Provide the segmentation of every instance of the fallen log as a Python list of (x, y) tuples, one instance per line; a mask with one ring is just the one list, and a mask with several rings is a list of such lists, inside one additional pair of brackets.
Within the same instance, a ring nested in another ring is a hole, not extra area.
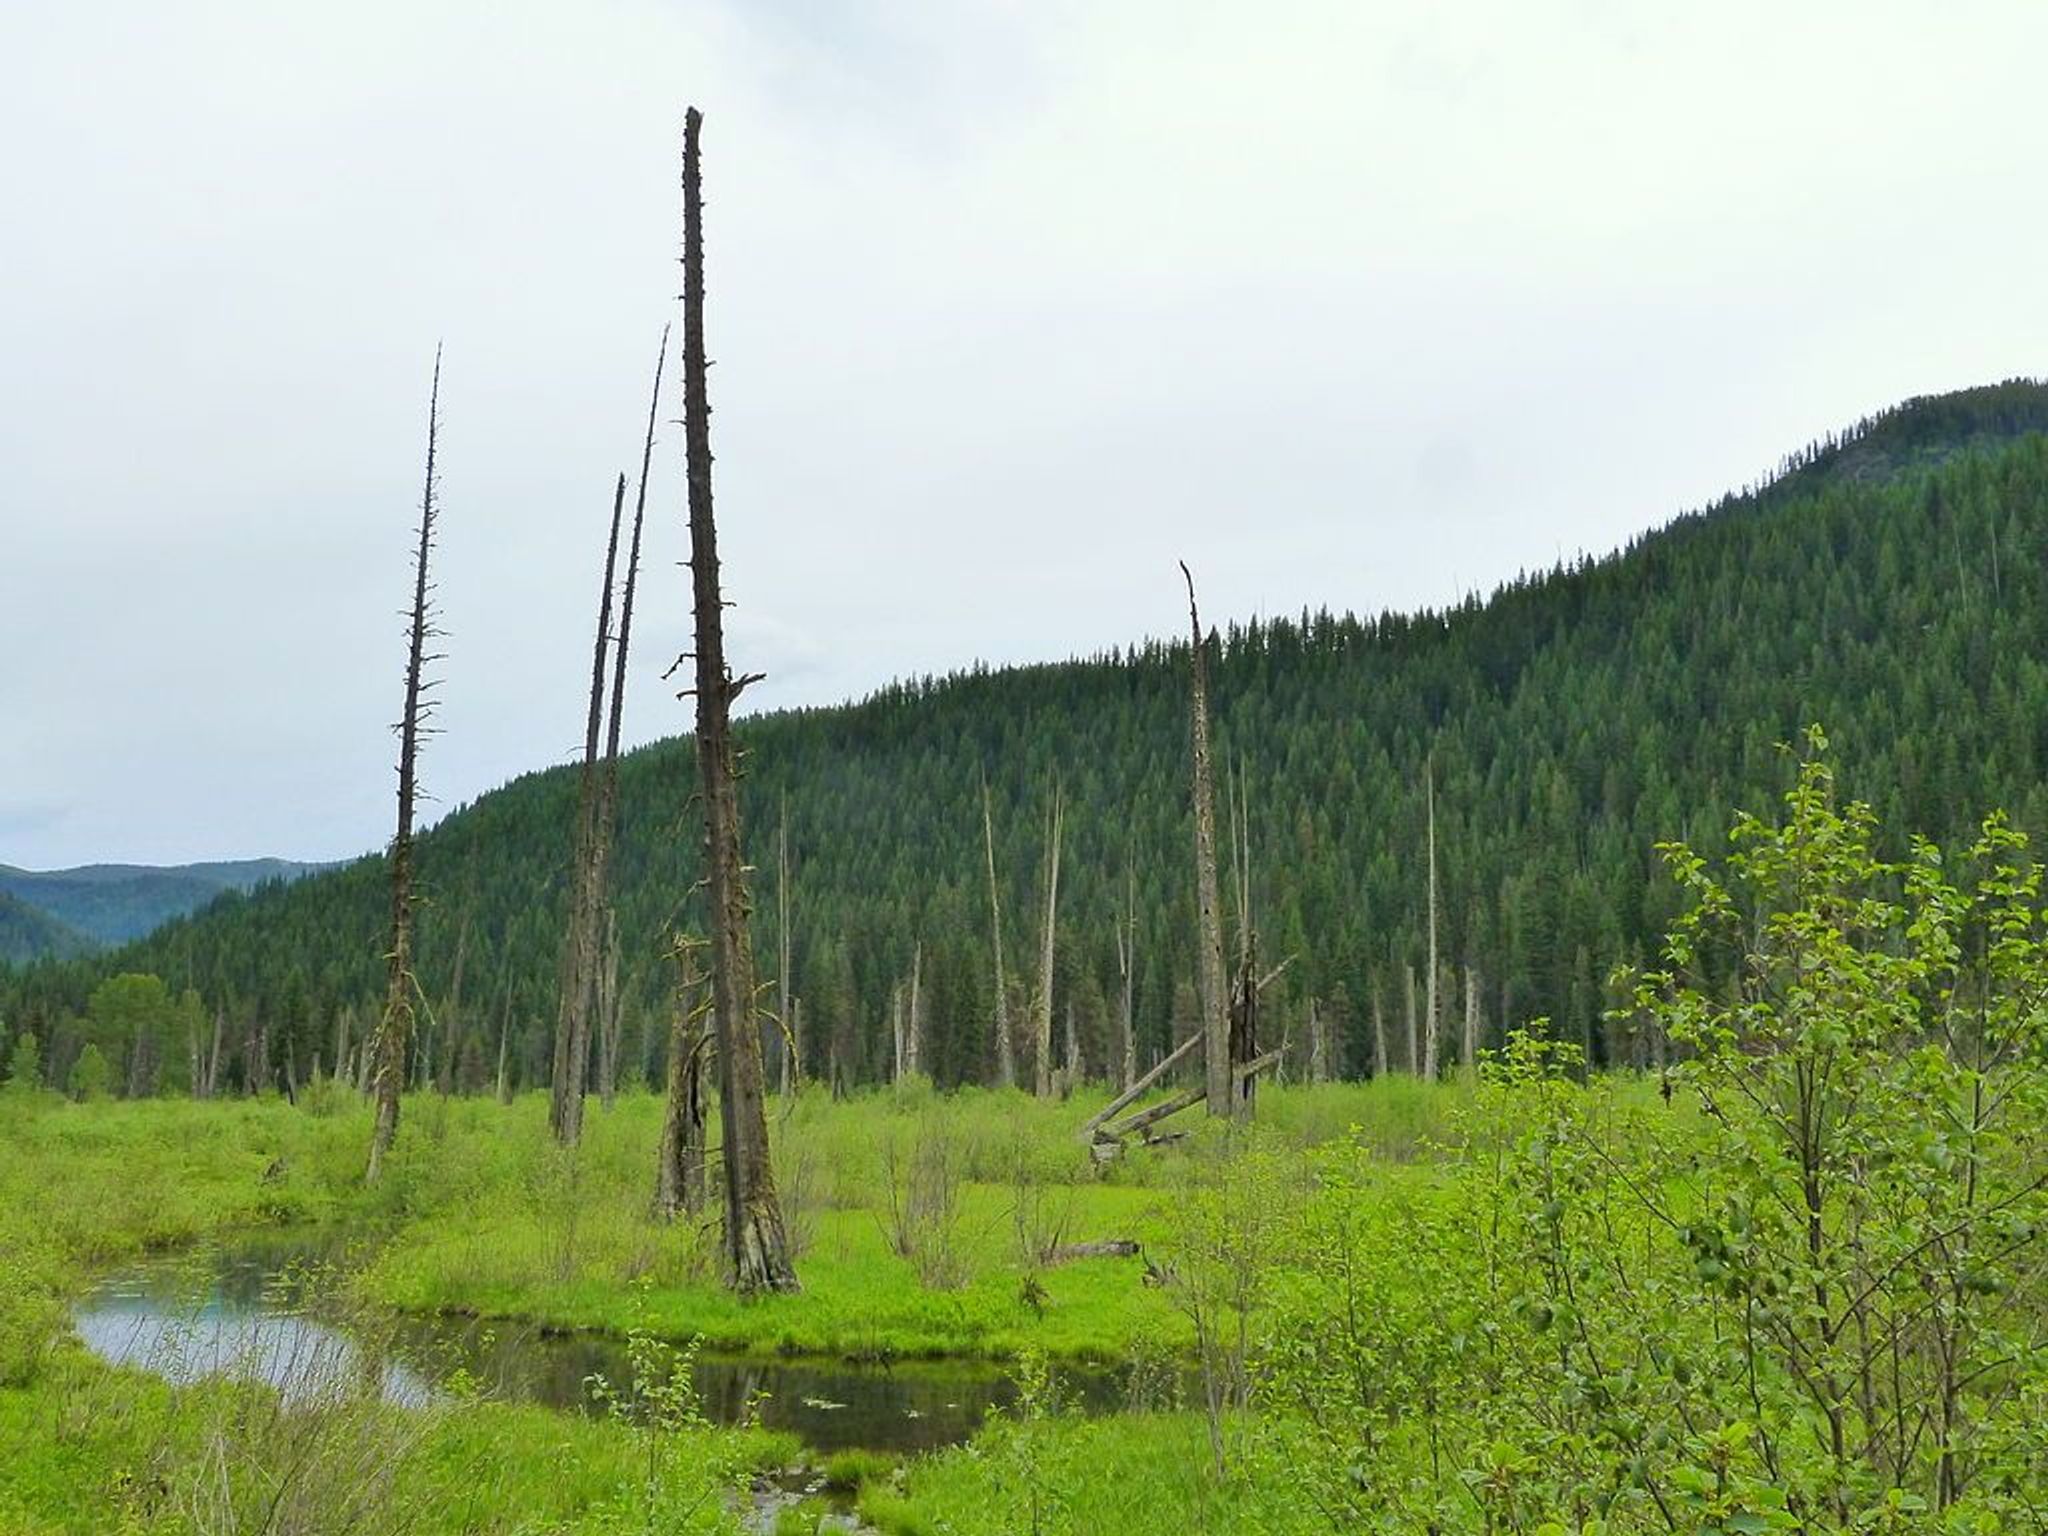
[(1164, 1075), (1201, 1044), (1202, 1036), (1197, 1033), (1177, 1047), (1130, 1087), (1089, 1118), (1080, 1129), (1079, 1138), (1085, 1142), (1092, 1139), (1097, 1129), (1140, 1097)]
[[(1147, 1144), (1157, 1145), (1167, 1138), (1146, 1133), (1148, 1127), (1202, 1101), (1206, 1096), (1206, 1087), (1197, 1087), (1183, 1092), (1115, 1123), (1095, 1126), (1092, 1131), (1097, 1159), (1104, 1162), (1115, 1155), (1114, 1148), (1133, 1135), (1140, 1135)], [(1285, 1054), (1283, 1048), (1277, 1048), (1235, 1068), (1234, 1075), (1237, 1080), (1246, 1079), (1277, 1064)]]
[(1041, 1257), (1041, 1265), (1050, 1267), (1080, 1259), (1114, 1257), (1133, 1257), (1139, 1255), (1142, 1246), (1135, 1240), (1115, 1239), (1060, 1245), (1047, 1250)]
[(1098, 1139), (1118, 1141), (1142, 1131), (1145, 1127), (1202, 1101), (1206, 1096), (1206, 1086), (1198, 1085), (1113, 1124), (1100, 1127), (1096, 1134)]

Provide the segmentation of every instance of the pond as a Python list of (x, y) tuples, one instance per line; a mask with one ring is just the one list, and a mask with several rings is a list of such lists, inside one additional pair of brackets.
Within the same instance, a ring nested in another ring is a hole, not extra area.
[[(634, 1376), (626, 1344), (606, 1335), (544, 1332), (530, 1326), (453, 1317), (391, 1317), (349, 1320), (319, 1298), (324, 1287), (307, 1279), (336, 1257), (332, 1247), (272, 1239), (145, 1265), (113, 1277), (77, 1307), (73, 1321), (82, 1340), (101, 1357), (180, 1381), (227, 1372), (259, 1377), (289, 1397), (307, 1397), (368, 1381), (393, 1402), (415, 1405), (432, 1400), (459, 1371), (490, 1396), (583, 1412), (602, 1412), (593, 1378), (629, 1394)], [(990, 1412), (1015, 1402), (1016, 1386), (1000, 1364), (962, 1361), (868, 1365), (835, 1360), (698, 1354), (692, 1376), (701, 1412), (715, 1423), (755, 1422), (792, 1433), (819, 1455), (856, 1448), (903, 1455), (936, 1449), (968, 1439)], [(1118, 1412), (1130, 1401), (1126, 1371), (1060, 1367), (1054, 1385), (1064, 1409), (1089, 1413)]]

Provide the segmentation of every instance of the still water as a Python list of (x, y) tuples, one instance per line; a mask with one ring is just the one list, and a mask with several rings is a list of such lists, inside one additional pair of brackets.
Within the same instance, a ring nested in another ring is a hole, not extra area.
[[(491, 1396), (576, 1411), (601, 1411), (596, 1381), (629, 1396), (634, 1376), (625, 1343), (602, 1335), (546, 1333), (528, 1326), (450, 1317), (345, 1322), (315, 1294), (333, 1289), (309, 1279), (336, 1255), (306, 1242), (273, 1240), (153, 1263), (115, 1276), (78, 1307), (74, 1321), (83, 1342), (107, 1360), (147, 1368), (177, 1382), (225, 1372), (254, 1376), (299, 1401), (372, 1382), (391, 1401), (415, 1405), (430, 1401), (459, 1375)], [(909, 1455), (960, 1442), (974, 1433), (989, 1412), (1015, 1402), (1016, 1388), (1001, 1366), (975, 1362), (857, 1364), (841, 1361), (699, 1354), (691, 1375), (704, 1417), (726, 1425), (753, 1422), (794, 1434), (820, 1455), (852, 1447)], [(1065, 1409), (1090, 1413), (1114, 1412), (1127, 1404), (1127, 1386), (1120, 1371), (1060, 1368), (1054, 1386)]]

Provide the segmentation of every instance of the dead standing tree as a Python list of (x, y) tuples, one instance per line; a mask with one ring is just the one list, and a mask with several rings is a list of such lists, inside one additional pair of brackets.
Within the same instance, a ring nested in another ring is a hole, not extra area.
[(1189, 595), (1192, 646), (1191, 686), (1192, 710), (1191, 744), (1198, 928), (1198, 994), (1204, 1043), (1206, 1104), (1211, 1115), (1235, 1115), (1237, 1103), (1231, 1077), (1227, 986), (1225, 976), (1215, 825), (1215, 801), (1210, 741), (1207, 647), (1200, 623), (1192, 574), (1184, 562), (1180, 563)]
[(1034, 1089), (1039, 1098), (1051, 1097), (1054, 1087), (1052, 1032), (1058, 890), (1063, 817), (1062, 790), (1055, 777), (1047, 825), (1047, 840), (1044, 879), (1044, 909), (1041, 934), (1040, 971), (1034, 1005)]
[(583, 763), (579, 782), (570, 903), (560, 983), (551, 1086), (550, 1126), (559, 1144), (572, 1147), (579, 1143), (590, 1040), (591, 1013), (596, 999), (600, 940), (600, 907), (596, 885), (597, 827), (600, 786), (598, 757), (604, 718), (604, 691), (616, 563), (626, 484), (623, 472), (617, 476), (597, 621), (587, 713)]
[[(1201, 1024), (1195, 1033), (1083, 1124), (1080, 1133), (1099, 1162), (1115, 1157), (1130, 1136), (1151, 1143), (1175, 1139), (1182, 1133), (1163, 1133), (1152, 1128), (1183, 1110), (1205, 1101), (1212, 1115), (1247, 1118), (1253, 1107), (1252, 1085), (1257, 1075), (1279, 1063), (1285, 1047), (1256, 1055), (1258, 996), (1286, 969), (1286, 961), (1262, 977), (1256, 973), (1256, 949), (1250, 918), (1248, 802), (1232, 801), (1232, 827), (1239, 846), (1237, 895), (1242, 933), (1235, 982), (1226, 980), (1215, 831), (1215, 803), (1209, 729), (1206, 642), (1200, 624), (1192, 575), (1182, 562), (1189, 597), (1192, 643), (1192, 747), (1195, 824)], [(1205, 1061), (1204, 1082), (1139, 1111), (1124, 1113), (1170, 1069), (1199, 1049)]]
[(1422, 1076), (1433, 1082), (1439, 1075), (1439, 1053), (1441, 1034), (1441, 1018), (1439, 1002), (1440, 967), (1437, 928), (1438, 908), (1433, 753), (1426, 761), (1427, 924), (1427, 971), (1425, 992)]
[(725, 662), (723, 605), (713, 512), (707, 366), (703, 318), (704, 288), (699, 111), (686, 111), (684, 159), (684, 410), (695, 629), (696, 746), (706, 830), (705, 852), (713, 1029), (719, 1082), (725, 1204), (724, 1235), (730, 1282), (742, 1293), (798, 1289), (770, 1162), (749, 926), (749, 901), (741, 852), (736, 761), (730, 726), (731, 706), (756, 675), (733, 676)]
[(787, 800), (785, 795), (781, 804), (777, 842), (778, 975), (776, 1020), (780, 1039), (779, 1062), (779, 1092), (786, 1101), (792, 1102), (803, 1077), (793, 985), (793, 955), (791, 869), (789, 856)]
[(1115, 929), (1116, 945), (1121, 991), (1118, 1031), (1120, 1053), (1116, 1084), (1121, 1089), (1128, 1089), (1136, 1079), (1136, 1048), (1134, 1024), (1134, 995), (1136, 956), (1137, 912), (1135, 859), (1127, 859), (1125, 905)]
[(1000, 896), (996, 870), (991, 795), (985, 772), (981, 782), (987, 872), (991, 911), (994, 1001), (993, 1007), (998, 1086), (1007, 1088), (1016, 1085), (1014, 1049), (1009, 1021)]
[(422, 680), (427, 663), (441, 658), (427, 654), (427, 641), (438, 634), (431, 621), (429, 565), (437, 514), (436, 458), (438, 433), (438, 386), (442, 353), (437, 346), (431, 390), (424, 485), (418, 526), (403, 710), (397, 729), (400, 737), (396, 828), (390, 850), (391, 898), (386, 999), (374, 1046), (374, 1120), (365, 1181), (376, 1182), (395, 1138), (417, 991), (412, 962), (413, 918), (413, 852), (418, 746), (433, 705), (425, 697), (433, 685)]
[(606, 1003), (600, 1014), (600, 1099), (608, 1109), (615, 1098), (620, 1050), (619, 955), (610, 886), (610, 862), (617, 829), (618, 773), (628, 661), (648, 485), (670, 329), (663, 327), (651, 395), (627, 563), (620, 600), (601, 785), (595, 823), (592, 890), (605, 938), (598, 988)]

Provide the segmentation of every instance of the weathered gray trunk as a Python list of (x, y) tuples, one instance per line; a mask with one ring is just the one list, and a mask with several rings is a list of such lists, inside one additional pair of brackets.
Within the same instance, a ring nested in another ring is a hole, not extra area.
[(1117, 949), (1121, 983), (1121, 995), (1119, 1021), (1120, 1067), (1117, 1084), (1119, 1089), (1128, 1089), (1137, 1077), (1134, 1007), (1135, 958), (1137, 911), (1134, 862), (1127, 862), (1127, 876), (1125, 909), (1117, 931)]
[(1197, 909), (1198, 991), (1205, 1056), (1205, 1079), (1208, 1110), (1213, 1115), (1234, 1115), (1238, 1107), (1231, 1072), (1227, 985), (1225, 975), (1215, 828), (1215, 803), (1210, 743), (1207, 649), (1198, 614), (1192, 575), (1182, 563), (1191, 608), (1192, 790), (1194, 817)]
[(1423, 1033), (1422, 1076), (1433, 1081), (1439, 1076), (1439, 1043), (1441, 1035), (1441, 1015), (1439, 1005), (1439, 984), (1440, 972), (1437, 927), (1438, 910), (1436, 848), (1432, 759), (1426, 769), (1427, 840), (1427, 965)]
[(666, 1222), (685, 1212), (694, 1213), (702, 1209), (706, 1192), (706, 1147), (703, 1090), (704, 1059), (710, 1045), (703, 1022), (708, 1005), (699, 1000), (706, 979), (692, 964), (692, 943), (677, 944), (679, 980), (669, 1039), (666, 1106), (658, 1155), (655, 1213)]
[(1464, 1027), (1461, 1048), (1461, 1066), (1469, 1073), (1476, 1064), (1481, 1030), (1480, 1007), (1480, 986), (1476, 969), (1468, 964), (1465, 968), (1465, 1006)]
[(1052, 1021), (1059, 875), (1063, 820), (1061, 787), (1055, 779), (1048, 823), (1039, 975), (1034, 1014), (1034, 1087), (1038, 1098), (1050, 1097), (1054, 1087)]
[(598, 1084), (601, 1103), (608, 1110), (615, 1102), (619, 1060), (622, 1002), (618, 980), (620, 960), (615, 911), (607, 900), (600, 907), (604, 934), (595, 997), (598, 1045)]
[(437, 347), (430, 401), (425, 477), (418, 528), (403, 709), (398, 728), (400, 737), (396, 828), (390, 851), (391, 898), (385, 1003), (376, 1038), (373, 1075), (374, 1123), (365, 1181), (375, 1182), (396, 1137), (408, 1046), (412, 1038), (417, 984), (413, 969), (413, 854), (417, 753), (422, 720), (432, 707), (425, 703), (423, 678), (429, 634), (429, 563), (437, 514), (436, 471), (440, 353)]
[(801, 1056), (794, 1002), (791, 871), (788, 841), (787, 802), (784, 798), (778, 828), (778, 869), (777, 878), (779, 975), (777, 980), (778, 1024), (781, 1039), (779, 1089), (784, 1098), (794, 1094), (801, 1080)]
[(599, 983), (601, 894), (598, 884), (598, 851), (601, 786), (599, 755), (604, 716), (604, 693), (617, 555), (626, 485), (624, 473), (617, 475), (598, 610), (586, 720), (586, 733), (573, 842), (571, 891), (561, 970), (550, 1101), (550, 1126), (559, 1143), (573, 1147), (579, 1143), (591, 1037), (591, 1018)]
[(998, 1086), (1013, 1087), (1016, 1081), (1014, 1050), (1008, 1014), (1007, 986), (1005, 973), (1001, 902), (995, 863), (991, 794), (985, 773), (981, 783), (988, 885), (991, 909), (994, 1001), (993, 1009)]
[(914, 944), (906, 1026), (904, 1072), (915, 1077), (922, 1071), (922, 948), (921, 940)]
[(713, 1030), (719, 1079), (725, 1196), (725, 1240), (730, 1282), (742, 1293), (798, 1289), (770, 1162), (750, 938), (749, 903), (742, 860), (736, 765), (730, 725), (731, 705), (753, 677), (735, 677), (727, 667), (723, 631), (723, 600), (713, 511), (707, 368), (703, 315), (704, 283), (699, 111), (686, 112), (684, 170), (684, 356), (685, 416), (695, 629), (696, 745), (706, 830), (705, 875), (710, 923)]
[(1404, 966), (1404, 1004), (1407, 1044), (1406, 1070), (1412, 1074), (1420, 1071), (1421, 1062), (1417, 1004), (1414, 969), (1411, 963)]
[(603, 948), (597, 987), (599, 998), (599, 1091), (602, 1104), (609, 1110), (615, 1100), (619, 1067), (621, 1013), (618, 980), (620, 959), (611, 893), (610, 864), (617, 828), (618, 782), (628, 664), (647, 496), (669, 332), (664, 326), (652, 387), (627, 562), (620, 599), (601, 780), (594, 822), (590, 900), (602, 915)]

